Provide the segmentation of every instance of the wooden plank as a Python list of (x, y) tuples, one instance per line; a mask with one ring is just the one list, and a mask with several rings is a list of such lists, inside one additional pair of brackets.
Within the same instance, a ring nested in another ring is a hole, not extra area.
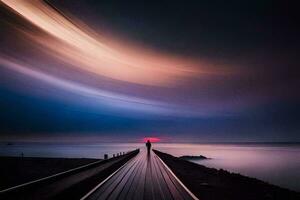
[(136, 176), (134, 177), (131, 185), (125, 199), (130, 199), (128, 200), (134, 199), (134, 194), (136, 193), (137, 187), (137, 186), (142, 175), (142, 172), (144, 168), (145, 162), (142, 161), (142, 159), (140, 159), (139, 162), (140, 163), (139, 168), (137, 168)]
[[(183, 199), (181, 195), (173, 183), (164, 167), (161, 162), (157, 162), (158, 166), (165, 181), (170, 193), (172, 194), (173, 199)], [(157, 159), (156, 157), (155, 159)]]
[(120, 183), (119, 181), (113, 190), (112, 188), (109, 196), (107, 199), (112, 200), (113, 200), (117, 199), (119, 195), (123, 192), (123, 187), (124, 189), (125, 185), (127, 185), (131, 176), (133, 176), (133, 173), (138, 163), (137, 159), (134, 163), (125, 174), (121, 180)]
[(138, 178), (136, 177), (139, 176), (139, 173), (143, 163), (141, 160), (139, 160), (136, 167), (135, 168), (135, 169), (128, 181), (125, 185), (121, 193), (118, 197), (118, 199), (122, 200), (127, 199), (132, 199), (129, 197), (130, 193), (128, 192), (136, 190), (135, 189), (135, 184), (134, 180)]
[(159, 168), (157, 161), (157, 159), (153, 159), (153, 161), (154, 165), (153, 165), (155, 169), (155, 174), (157, 177), (157, 183), (159, 186), (160, 191), (162, 199), (168, 200), (172, 200), (173, 198), (169, 189), (167, 186), (167, 185)]
[(98, 189), (90, 196), (89, 195), (88, 199), (95, 200), (100, 198), (101, 199), (106, 198), (110, 193), (111, 189), (114, 189), (116, 185), (128, 170), (132, 165), (133, 161), (134, 163), (135, 157), (133, 160), (129, 161), (129, 163), (122, 169), (110, 179), (102, 186)]
[[(144, 199), (145, 182), (146, 175), (146, 171), (147, 163), (146, 164), (145, 160), (141, 160), (143, 163), (143, 167), (142, 167), (140, 175), (137, 182), (137, 185), (135, 185), (136, 190), (135, 191), (133, 197), (134, 200), (139, 200)], [(140, 158), (141, 159), (145, 159), (142, 155)], [(140, 154), (143, 155), (143, 153)]]
[(153, 196), (154, 196), (152, 174), (152, 162), (151, 164), (152, 157), (151, 159), (152, 155), (153, 154), (147, 154), (146, 157), (146, 169), (145, 184), (145, 188), (144, 199), (147, 200), (154, 200)]

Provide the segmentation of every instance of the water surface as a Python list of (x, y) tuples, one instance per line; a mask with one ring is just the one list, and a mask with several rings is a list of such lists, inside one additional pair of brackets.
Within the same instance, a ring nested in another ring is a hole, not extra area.
[[(253, 177), (287, 188), (300, 191), (300, 144), (179, 144), (157, 143), (152, 145), (153, 147), (164, 152), (169, 153), (175, 156), (190, 155), (203, 155), (213, 159), (205, 160), (194, 160), (192, 161), (203, 165), (208, 167), (221, 168), (248, 176)], [(103, 158), (104, 154), (111, 156), (120, 152), (126, 152), (140, 147), (144, 147), (144, 144), (138, 143), (118, 143), (74, 144), (66, 144), (24, 143), (17, 143), (12, 145), (0, 144), (0, 156), (21, 156), (22, 152), (24, 156), (47, 157), (87, 158)]]

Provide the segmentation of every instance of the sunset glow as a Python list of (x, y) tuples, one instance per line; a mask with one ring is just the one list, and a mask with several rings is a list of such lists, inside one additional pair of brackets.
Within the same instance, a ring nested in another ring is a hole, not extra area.
[(149, 142), (153, 143), (159, 142), (162, 140), (160, 138), (154, 137), (145, 137), (144, 139), (143, 137), (143, 142), (151, 141)]

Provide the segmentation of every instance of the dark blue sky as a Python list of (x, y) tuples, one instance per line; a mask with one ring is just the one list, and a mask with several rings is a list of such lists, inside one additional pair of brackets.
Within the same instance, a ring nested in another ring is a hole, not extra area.
[(70, 1), (66, 0), (31, 4), (15, 4), (8, 2), (1, 3), (0, 101), (0, 137), (4, 140), (45, 140), (45, 138), (78, 137), (121, 138), (130, 141), (136, 141), (145, 136), (163, 137), (167, 141), (219, 142), (248, 141), (300, 141), (299, 64), (299, 36), (298, 15), (293, 5), (277, 1), (222, 2), (214, 1), (205, 2), (191, 1), (187, 3), (180, 1), (166, 1), (149, 3), (113, 1)]

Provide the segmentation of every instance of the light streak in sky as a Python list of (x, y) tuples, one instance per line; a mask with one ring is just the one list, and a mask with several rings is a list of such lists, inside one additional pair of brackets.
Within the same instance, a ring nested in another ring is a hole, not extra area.
[(41, 1), (31, 1), (3, 0), (4, 3), (20, 15), (48, 34), (48, 36), (39, 36), (32, 33), (27, 33), (31, 38), (35, 42), (47, 48), (43, 49), (44, 53), (50, 54), (56, 58), (68, 63), (72, 66), (94, 73), (101, 76), (123, 81), (148, 85), (155, 85), (166, 86), (175, 83), (183, 78), (194, 77), (206, 72), (201, 72), (199, 68), (189, 67), (197, 64), (193, 62), (170, 56), (155, 54), (150, 54), (142, 49), (138, 49), (124, 45), (117, 44), (112, 38), (104, 38), (94, 33), (86, 26), (81, 23), (76, 23), (76, 19), (66, 18), (46, 3)]
[[(163, 107), (165, 104), (159, 102), (147, 100), (146, 99), (133, 97), (119, 94), (108, 91), (103, 90), (71, 81), (66, 80), (62, 79), (56, 77), (31, 68), (20, 64), (16, 62), (6, 59), (0, 58), (0, 63), (2, 67), (5, 67), (18, 73), (28, 76), (32, 78), (46, 83), (59, 88), (87, 97), (91, 98), (95, 98), (99, 101), (100, 100), (102, 104), (104, 103), (108, 105), (113, 105), (114, 107), (118, 107), (129, 108), (135, 110), (141, 110), (145, 111), (150, 110), (155, 113), (161, 111), (167, 111)], [(161, 107), (161, 109), (157, 108)]]

